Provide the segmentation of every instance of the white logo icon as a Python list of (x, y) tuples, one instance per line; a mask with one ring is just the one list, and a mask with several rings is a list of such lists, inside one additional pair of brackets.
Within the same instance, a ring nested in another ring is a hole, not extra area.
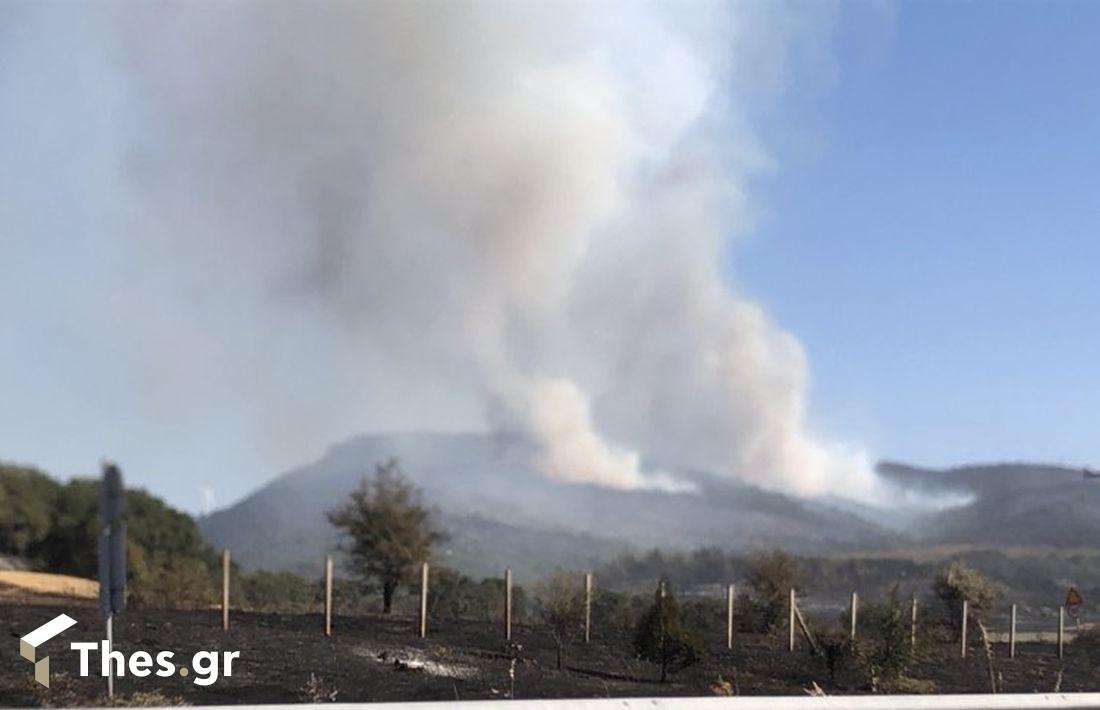
[(45, 656), (36, 659), (36, 648), (78, 623), (66, 614), (61, 614), (50, 621), (24, 636), (20, 640), (20, 655), (34, 664), (34, 677), (36, 681), (45, 687), (49, 688), (49, 657)]

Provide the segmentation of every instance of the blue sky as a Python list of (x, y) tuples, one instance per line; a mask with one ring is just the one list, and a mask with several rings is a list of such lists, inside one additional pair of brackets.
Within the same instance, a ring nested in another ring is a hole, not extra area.
[(974, 3), (907, 3), (898, 7), (892, 28), (873, 49), (841, 28), (838, 40), (840, 70), (834, 87), (798, 104), (804, 113), (795, 122), (812, 126), (811, 151), (796, 144), (778, 156), (779, 171), (759, 184), (767, 209), (757, 230), (736, 253), (735, 279), (803, 340), (813, 372), (812, 413), (817, 426), (865, 442), (884, 457), (937, 466), (1006, 458), (1100, 465), (1100, 164), (1100, 3)]
[[(730, 283), (757, 301), (805, 346), (811, 375), (810, 419), (815, 431), (862, 445), (879, 457), (931, 465), (1014, 459), (1100, 466), (1100, 287), (1100, 2), (912, 2), (893, 6), (842, 4), (831, 47), (832, 65), (784, 88), (784, 99), (762, 120), (761, 139), (774, 167), (749, 185), (756, 225), (736, 241), (729, 258)], [(144, 464), (135, 478), (190, 511), (204, 506), (197, 490), (218, 489), (217, 504), (226, 504), (285, 467), (318, 456), (289, 437), (277, 465), (243, 445), (256, 430), (247, 409), (212, 408), (190, 389), (186, 366), (210, 366), (223, 353), (216, 346), (194, 353), (187, 327), (219, 333), (252, 316), (247, 302), (223, 321), (166, 324), (135, 337), (98, 338), (116, 306), (140, 291), (148, 300), (125, 310), (129, 317), (153, 316), (177, 294), (159, 286), (163, 273), (126, 274), (109, 233), (116, 218), (130, 219), (127, 185), (116, 181), (125, 152), (117, 144), (141, 134), (143, 113), (130, 99), (81, 13), (58, 3), (39, 16), (12, 2), (0, 8), (0, 354), (0, 458), (35, 463), (61, 475), (91, 472), (99, 456), (119, 451)], [(304, 371), (313, 353), (290, 351), (286, 368), (303, 376), (255, 399), (294, 406), (330, 375), (324, 366)], [(141, 379), (127, 358), (139, 347), (191, 359), (165, 371), (161, 382)], [(249, 349), (229, 356), (220, 376), (248, 380)], [(146, 393), (163, 387), (187, 413), (158, 411)], [(317, 434), (331, 442), (353, 431)], [(275, 349), (257, 337), (256, 352)]]

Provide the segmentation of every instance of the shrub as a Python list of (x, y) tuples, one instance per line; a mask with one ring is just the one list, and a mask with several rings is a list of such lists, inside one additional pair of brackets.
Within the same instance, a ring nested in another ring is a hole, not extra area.
[(265, 570), (259, 570), (255, 572), (239, 575), (241, 580), (242, 607), (258, 611), (294, 613), (317, 609), (320, 601), (318, 592), (321, 591), (318, 585), (296, 574), (289, 572), (273, 572)]
[(216, 602), (215, 578), (207, 564), (201, 559), (148, 551), (129, 540), (127, 544), (128, 566), (128, 601), (136, 607), (175, 609), (203, 609)]
[(676, 672), (701, 660), (703, 653), (702, 645), (697, 636), (682, 625), (679, 607), (666, 582), (663, 582), (655, 594), (653, 605), (644, 613), (636, 629), (634, 641), (635, 652), (643, 659), (658, 664), (661, 672), (660, 679), (662, 683), (667, 681), (669, 672)]
[(933, 590), (948, 616), (946, 620), (949, 625), (957, 630), (964, 600), (968, 602), (969, 614), (979, 621), (983, 621), (986, 615), (990, 611), (1000, 595), (999, 586), (980, 572), (969, 567), (961, 562), (954, 562), (937, 576), (933, 582)]
[(866, 602), (861, 606), (860, 615), (861, 632), (855, 645), (855, 653), (873, 691), (877, 691), (884, 682), (890, 684), (905, 676), (913, 657), (910, 635), (911, 631), (909, 609), (899, 599), (895, 587), (882, 603)]
[(835, 685), (837, 672), (849, 661), (853, 658), (853, 645), (848, 635), (836, 629), (829, 629), (817, 635), (817, 639), (829, 676), (829, 682)]
[(766, 553), (759, 553), (752, 556), (749, 561), (747, 580), (751, 593), (752, 602), (750, 610), (763, 630), (772, 631), (783, 624), (786, 614), (790, 589), (796, 586), (798, 574), (797, 559), (780, 549)]
[(711, 597), (699, 597), (690, 599), (684, 599), (681, 605), (681, 613), (684, 625), (698, 633), (702, 634), (711, 631), (722, 630), (723, 635), (726, 627), (726, 605), (725, 600)]

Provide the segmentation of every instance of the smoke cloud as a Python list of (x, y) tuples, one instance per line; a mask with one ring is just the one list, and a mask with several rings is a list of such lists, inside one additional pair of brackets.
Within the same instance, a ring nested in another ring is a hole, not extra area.
[(118, 102), (133, 111), (110, 143), (126, 206), (113, 211), (105, 252), (122, 280), (110, 319), (131, 325), (117, 351), (168, 418), (196, 418), (213, 406), (240, 407), (245, 441), (277, 451), (276, 458), (332, 440), (338, 432), (370, 427), (477, 426), (524, 432), (537, 443), (544, 474), (623, 488), (680, 488), (675, 469), (701, 469), (804, 495), (831, 493), (873, 500), (882, 493), (863, 452), (818, 438), (806, 426), (808, 368), (800, 343), (730, 283), (725, 263), (732, 241), (752, 228), (749, 181), (772, 167), (753, 125), (809, 57), (821, 60), (832, 17), (824, 6), (726, 3), (236, 3), (125, 6), (93, 18), (92, 29), (123, 84)]

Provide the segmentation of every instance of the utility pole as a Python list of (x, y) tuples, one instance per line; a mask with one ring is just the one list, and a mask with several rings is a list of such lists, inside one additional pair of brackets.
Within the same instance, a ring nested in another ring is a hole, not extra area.
[[(99, 608), (105, 622), (108, 654), (113, 648), (113, 617), (124, 609), (126, 593), (126, 552), (125, 548), (126, 532), (122, 517), (124, 491), (120, 469), (114, 463), (104, 463), (100, 495), (100, 516), (102, 527), (98, 542), (98, 575), (100, 587)], [(108, 698), (113, 698), (113, 674), (107, 673)]]

